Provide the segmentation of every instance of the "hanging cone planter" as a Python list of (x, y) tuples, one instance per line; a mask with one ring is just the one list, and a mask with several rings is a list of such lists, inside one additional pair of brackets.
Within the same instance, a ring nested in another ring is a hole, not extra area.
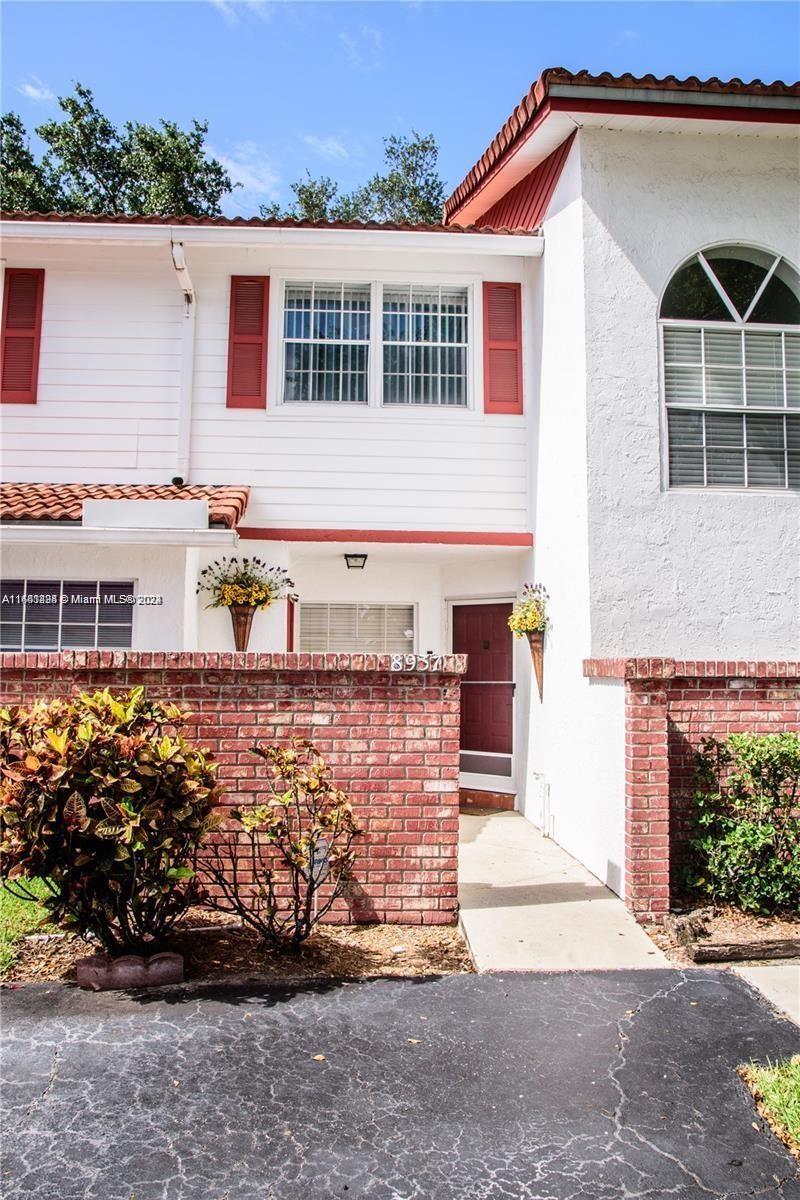
[(245, 651), (248, 645), (254, 614), (256, 610), (255, 605), (237, 603), (229, 606), (232, 624), (236, 651)]
[(543, 663), (544, 631), (540, 630), (538, 631), (527, 631), (527, 637), (529, 642), (533, 664), (534, 672), (536, 677), (540, 701), (543, 697)]

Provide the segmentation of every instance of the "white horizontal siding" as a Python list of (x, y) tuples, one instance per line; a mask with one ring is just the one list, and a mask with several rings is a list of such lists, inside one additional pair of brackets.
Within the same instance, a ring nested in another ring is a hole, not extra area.
[[(474, 410), (347, 408), (283, 408), (271, 392), (267, 411), (229, 410), (225, 406), (230, 275), (276, 273), (310, 280), (323, 271), (359, 271), (363, 279), (464, 281), (480, 291), (480, 279), (522, 279), (520, 260), (467, 258), (429, 253), (363, 255), (360, 266), (354, 253), (274, 250), (268, 262), (262, 252), (191, 247), (185, 249), (197, 298), (191, 481), (201, 483), (240, 483), (252, 487), (247, 524), (260, 526), (365, 527), (440, 529), (524, 530), (528, 529), (527, 420), (483, 416), (481, 379), (473, 380)], [(3, 436), (2, 469), (6, 479), (114, 482), (162, 482), (176, 470), (183, 303), (167, 247), (39, 246), (35, 255), (16, 242), (8, 248), (8, 265), (41, 265), (47, 270), (37, 406), (2, 409)], [(271, 328), (270, 356), (280, 355), (280, 328)]]
[(35, 255), (15, 243), (6, 248), (8, 265), (41, 265), (46, 271), (37, 405), (2, 408), (2, 469), (4, 479), (67, 482), (161, 482), (174, 472), (178, 391), (181, 365), (182, 301), (166, 249), (142, 248), (122, 253), (111, 247), (66, 246), (40, 247)]

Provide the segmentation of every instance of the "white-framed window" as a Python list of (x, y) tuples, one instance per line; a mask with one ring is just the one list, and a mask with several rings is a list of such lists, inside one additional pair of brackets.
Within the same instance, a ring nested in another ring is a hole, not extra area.
[(415, 643), (415, 606), (410, 604), (348, 603), (309, 603), (301, 602), (298, 607), (298, 647), (301, 652), (335, 652), (384, 653), (413, 652)]
[(751, 247), (727, 245), (697, 253), (674, 274), (663, 297), (660, 316), (669, 487), (800, 489), (800, 280), (795, 270), (780, 257)]
[(469, 288), (405, 284), (401, 285), (384, 285), (382, 289), (383, 403), (467, 407), (468, 313)]
[(371, 299), (370, 284), (307, 282), (287, 282), (285, 287), (283, 325), (284, 355), (283, 402), (368, 403)]
[(280, 395), (286, 404), (343, 403), (354, 405), (464, 409), (470, 407), (471, 299), (474, 289), (471, 284), (406, 283), (310, 282), (282, 280), (281, 302), (282, 346)]
[(131, 600), (135, 592), (133, 581), (113, 581), (5, 579), (0, 582), (0, 649), (7, 651), (53, 651), (73, 649), (115, 649), (132, 648), (133, 608)]

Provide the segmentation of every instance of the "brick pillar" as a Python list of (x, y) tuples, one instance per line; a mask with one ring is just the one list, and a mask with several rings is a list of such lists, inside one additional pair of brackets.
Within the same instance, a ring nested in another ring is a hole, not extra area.
[(626, 718), (625, 902), (639, 922), (660, 921), (669, 910), (670, 886), (669, 861), (669, 827), (670, 805), (668, 750), (668, 700), (666, 684), (663, 680), (635, 679), (626, 680)]

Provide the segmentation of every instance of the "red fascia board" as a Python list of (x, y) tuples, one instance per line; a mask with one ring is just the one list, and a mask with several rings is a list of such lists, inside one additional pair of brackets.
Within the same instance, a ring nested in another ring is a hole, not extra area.
[(615, 100), (592, 98), (575, 99), (568, 97), (551, 97), (548, 101), (551, 111), (561, 111), (595, 113), (605, 113), (612, 115), (664, 116), (674, 118), (706, 120), (745, 121), (756, 123), (800, 124), (800, 110), (793, 108), (766, 108), (730, 105), (715, 105), (686, 103)]
[(510, 158), (525, 144), (552, 112), (593, 113), (654, 117), (760, 123), (800, 124), (800, 113), (797, 109), (759, 108), (731, 105), (707, 105), (665, 102), (629, 101), (551, 96), (545, 99), (528, 126), (480, 181), (473, 191), (462, 201), (448, 218), (448, 223), (453, 224), (459, 212), (474, 201), (488, 184), (505, 166)]
[(501, 532), (393, 530), (280, 528), (239, 527), (237, 531), (241, 539), (295, 542), (337, 542), (403, 544), (435, 544), (493, 546), (532, 547), (533, 537), (532, 533)]

